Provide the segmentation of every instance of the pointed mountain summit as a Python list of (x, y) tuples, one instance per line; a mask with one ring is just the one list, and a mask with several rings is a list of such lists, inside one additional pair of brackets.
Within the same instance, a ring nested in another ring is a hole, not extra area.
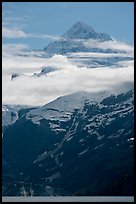
[(95, 32), (93, 28), (90, 26), (82, 22), (78, 22), (73, 25), (71, 27), (68, 31), (64, 33), (63, 37), (66, 38), (77, 39), (77, 38), (81, 39), (85, 39), (84, 38), (87, 34), (91, 32), (92, 33), (94, 33)]
[(105, 33), (97, 33), (91, 26), (86, 24), (82, 22), (78, 22), (76, 23), (70, 27), (70, 28), (67, 32), (66, 31), (62, 37), (66, 38), (67, 39), (97, 39), (103, 41), (113, 40), (111, 39), (113, 38), (109, 35)]

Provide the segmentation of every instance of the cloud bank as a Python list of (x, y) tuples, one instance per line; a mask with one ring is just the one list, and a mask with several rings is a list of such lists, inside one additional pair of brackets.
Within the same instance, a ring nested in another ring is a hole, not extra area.
[[(2, 103), (5, 104), (38, 105), (43, 105), (55, 99), (60, 96), (80, 91), (85, 91), (95, 93), (101, 91), (108, 91), (111, 93), (115, 93), (119, 91), (126, 90), (133, 88), (134, 78), (134, 60), (119, 62), (118, 68), (100, 67), (93, 69), (89, 69), (85, 67), (78, 67), (70, 62), (66, 56), (56, 55), (50, 58), (38, 57), (38, 55), (42, 56), (43, 52), (39, 51), (37, 56), (34, 52), (29, 50), (30, 55), (27, 55), (29, 47), (26, 45), (8, 45), (3, 45), (2, 70)], [(45, 76), (38, 77), (32, 76), (34, 72), (39, 72), (42, 68), (48, 66), (54, 67), (58, 70), (49, 73)], [(11, 81), (10, 77), (12, 73), (26, 74), (16, 78), (15, 80)]]
[(132, 45), (122, 42), (114, 40), (112, 41), (103, 41), (103, 42), (96, 40), (91, 39), (89, 40), (88, 40), (84, 42), (83, 41), (84, 46), (86, 46), (88, 48), (98, 48), (106, 50), (109, 49), (119, 51), (124, 51), (130, 53), (134, 54), (133, 53), (134, 50)]

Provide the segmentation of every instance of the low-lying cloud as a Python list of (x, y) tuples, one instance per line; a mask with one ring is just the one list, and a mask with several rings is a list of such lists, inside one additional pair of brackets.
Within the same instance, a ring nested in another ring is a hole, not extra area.
[(88, 48), (99, 48), (105, 50), (109, 49), (119, 51), (124, 51), (129, 53), (133, 53), (134, 49), (133, 46), (127, 43), (122, 42), (114, 40), (112, 41), (104, 41), (102, 42), (98, 40), (89, 39), (91, 40), (88, 40), (84, 42), (83, 41), (84, 46), (86, 46)]
[(58, 40), (62, 39), (62, 37), (53, 35), (38, 33), (28, 33), (20, 29), (5, 27), (3, 27), (2, 30), (2, 37), (5, 38), (14, 38), (12, 39), (17, 38), (36, 38), (47, 39), (54, 40)]
[[(35, 105), (43, 105), (55, 99), (60, 96), (80, 91), (86, 91), (94, 93), (101, 91), (110, 91), (111, 93), (115, 93), (119, 91), (128, 89), (133, 88), (134, 76), (134, 65), (132, 60), (130, 61), (119, 62), (120, 64), (119, 68), (100, 67), (93, 69), (89, 69), (85, 67), (78, 67), (70, 62), (66, 56), (56, 55), (50, 58), (40, 57), (36, 56), (35, 53), (28, 51), (32, 54), (27, 56), (25, 54), (25, 50), (30, 48), (26, 45), (3, 45), (3, 56), (2, 79), (2, 100), (3, 104), (12, 104)], [(47, 66), (51, 66), (56, 68), (57, 70), (49, 73), (45, 76), (38, 77), (32, 76), (34, 72), (39, 72), (42, 68)], [(10, 79), (11, 73), (27, 74), (26, 75), (22, 75), (11, 81)], [(39, 54), (43, 55), (42, 50)], [(23, 53), (25, 55), (17, 56)]]

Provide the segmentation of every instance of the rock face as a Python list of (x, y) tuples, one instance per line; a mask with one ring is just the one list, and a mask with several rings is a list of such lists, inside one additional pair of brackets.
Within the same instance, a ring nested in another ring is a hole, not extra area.
[(15, 73), (11, 75), (11, 80), (13, 80), (21, 75), (18, 75), (20, 74)]
[(41, 71), (39, 72), (41, 73), (34, 73), (34, 76), (38, 76), (39, 77), (43, 75), (46, 76), (48, 73), (56, 71), (57, 69), (53, 67), (48, 67), (50, 66), (46, 67), (43, 67)]
[(87, 195), (91, 196), (96, 195), (106, 195), (124, 196), (133, 195), (133, 165), (134, 160), (133, 156), (134, 146), (134, 115), (133, 90), (122, 94), (108, 96), (104, 96), (99, 98), (95, 97), (91, 98), (91, 94), (83, 92), (58, 98), (58, 99), (44, 106), (26, 110), (20, 110), (20, 116), (13, 125), (9, 126), (5, 131), (2, 143), (3, 195), (42, 195)]

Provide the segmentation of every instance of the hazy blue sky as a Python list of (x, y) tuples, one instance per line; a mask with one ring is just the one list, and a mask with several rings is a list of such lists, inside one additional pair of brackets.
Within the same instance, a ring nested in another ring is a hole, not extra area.
[[(59, 36), (63, 34), (73, 24), (78, 21), (81, 21), (90, 25), (98, 32), (105, 32), (111, 35), (115, 38), (122, 41), (133, 43), (134, 39), (134, 3), (132, 2), (97, 2), (35, 2), (3, 2), (3, 26), (4, 30), (3, 39), (3, 43), (24, 43), (28, 44), (33, 48), (42, 49), (49, 41), (54, 40), (53, 36)], [(23, 37), (23, 32), (32, 34), (28, 37)], [(48, 36), (41, 37), (39, 36), (43, 34), (47, 34)], [(38, 34), (39, 37), (33, 37)], [(15, 31), (14, 34), (16, 36), (13, 36), (13, 31)], [(17, 34), (19, 30), (19, 35)]]

